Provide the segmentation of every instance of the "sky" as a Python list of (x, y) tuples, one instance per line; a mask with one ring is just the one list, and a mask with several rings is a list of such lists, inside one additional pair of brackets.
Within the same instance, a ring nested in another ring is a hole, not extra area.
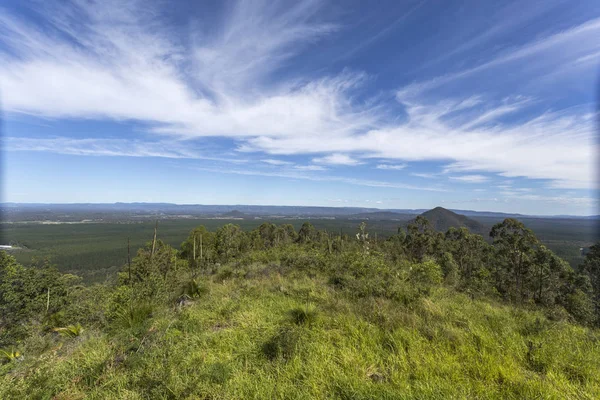
[(600, 59), (600, 3), (596, 1), (359, 1), (152, 1), (108, 0), (36, 1), (4, 0), (0, 6), (0, 104), (2, 116), (2, 202), (52, 203), (167, 202), (183, 204), (237, 204), (351, 206), (395, 209), (439, 207), (546, 215), (566, 214), (579, 215), (598, 214), (597, 136)]

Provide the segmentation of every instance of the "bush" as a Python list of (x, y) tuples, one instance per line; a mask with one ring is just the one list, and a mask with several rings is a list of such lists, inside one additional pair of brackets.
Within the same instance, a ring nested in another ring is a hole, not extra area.
[(589, 296), (580, 289), (576, 289), (573, 293), (569, 294), (566, 298), (565, 308), (575, 319), (577, 321), (583, 324), (592, 324), (596, 319), (593, 301), (591, 300)]
[(439, 264), (432, 260), (426, 260), (426, 261), (412, 265), (410, 269), (409, 280), (413, 283), (425, 287), (440, 284), (443, 279), (443, 275), (442, 270)]

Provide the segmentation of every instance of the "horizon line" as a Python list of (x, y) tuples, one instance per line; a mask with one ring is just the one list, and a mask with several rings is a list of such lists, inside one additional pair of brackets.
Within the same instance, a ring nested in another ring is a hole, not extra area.
[(344, 209), (370, 209), (382, 211), (392, 211), (397, 210), (410, 211), (431, 210), (437, 208), (443, 208), (452, 211), (463, 211), (479, 213), (487, 213), (507, 215), (516, 215), (526, 217), (564, 217), (587, 218), (599, 218), (600, 214), (526, 214), (514, 212), (507, 212), (487, 210), (461, 209), (449, 208), (438, 206), (430, 208), (383, 208), (371, 206), (342, 206), (308, 205), (287, 205), (265, 204), (245, 204), (241, 203), (233, 204), (213, 204), (191, 203), (152, 202), (135, 201), (133, 202), (74, 202), (70, 203), (38, 202), (0, 202), (0, 206), (13, 205), (69, 205), (73, 206), (78, 205), (116, 205), (120, 204), (129, 205), (139, 204), (150, 205), (196, 206), (218, 206), (222, 207), (227, 206), (233, 207), (237, 206), (254, 207), (284, 207), (321, 208)]

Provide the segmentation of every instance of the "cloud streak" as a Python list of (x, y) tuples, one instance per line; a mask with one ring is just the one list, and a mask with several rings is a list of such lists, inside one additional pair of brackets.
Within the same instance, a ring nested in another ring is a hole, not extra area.
[(469, 175), (453, 176), (449, 176), (450, 181), (451, 180), (458, 181), (468, 183), (481, 183), (488, 182), (489, 178), (485, 176), (475, 174), (477, 175)]
[(400, 170), (405, 169), (407, 165), (405, 164), (379, 164), (375, 167), (378, 169), (387, 170)]
[(295, 179), (323, 182), (339, 182), (353, 185), (371, 187), (384, 188), (403, 189), (420, 191), (439, 192), (446, 192), (447, 190), (442, 187), (422, 186), (384, 181), (363, 179), (358, 179), (339, 176), (331, 176), (319, 174), (317, 175), (309, 175), (291, 171), (268, 171), (248, 169), (220, 169), (205, 167), (195, 167), (192, 169), (216, 173), (218, 173), (253, 176), (260, 176)]
[(324, 157), (316, 158), (312, 160), (314, 163), (320, 164), (337, 165), (352, 166), (361, 164), (361, 162), (345, 154), (335, 153)]
[(51, 153), (77, 156), (118, 157), (152, 157), (178, 159), (196, 159), (225, 162), (235, 164), (243, 164), (249, 161), (241, 158), (211, 156), (202, 151), (193, 149), (183, 143), (168, 141), (148, 141), (121, 139), (78, 139), (62, 137), (44, 138), (30, 138), (6, 137), (0, 142), (4, 151), (12, 151), (45, 152)]
[[(191, 150), (205, 137), (230, 138), (240, 152), (258, 152), (264, 163), (304, 171), (323, 172), (327, 166), (356, 166), (377, 159), (378, 169), (399, 170), (409, 161), (433, 161), (444, 163), (453, 180), (484, 183), (482, 172), (544, 181), (552, 188), (598, 188), (594, 167), (594, 114), (577, 109), (564, 111), (534, 109), (536, 98), (515, 95), (501, 100), (485, 98), (480, 92), (454, 98), (431, 99), (431, 89), (509, 64), (528, 61), (566, 67), (571, 59), (586, 64), (599, 50), (600, 19), (591, 19), (584, 23), (505, 50), (480, 64), (400, 88), (396, 93), (407, 118), (398, 122), (389, 106), (380, 102), (376, 92), (368, 92), (372, 77), (364, 72), (347, 69), (336, 73), (301, 76), (277, 74), (310, 47), (339, 33), (344, 27), (321, 17), (322, 2), (307, 0), (293, 3), (254, 1), (236, 3), (218, 28), (209, 34), (198, 28), (184, 35), (157, 17), (159, 13), (144, 2), (88, 2), (75, 0), (64, 5), (45, 5), (38, 16), (45, 21), (41, 26), (5, 11), (0, 16), (1, 57), (0, 72), (3, 105), (10, 114), (24, 114), (50, 118), (131, 120), (140, 122), (152, 140), (66, 139), (8, 138), (7, 149), (54, 152), (63, 154), (210, 159), (204, 153)], [(310, 157), (315, 165), (299, 166), (276, 157), (302, 155)], [(381, 187), (411, 188), (398, 184), (379, 182)]]

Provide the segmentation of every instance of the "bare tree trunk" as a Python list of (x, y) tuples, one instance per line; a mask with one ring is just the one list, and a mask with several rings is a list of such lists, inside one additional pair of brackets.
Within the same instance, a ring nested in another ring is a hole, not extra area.
[(542, 290), (543, 282), (543, 264), (540, 264), (539, 285), (538, 298), (538, 302), (541, 303)]
[(131, 285), (132, 285), (131, 268), (130, 246), (130, 238), (128, 238), (127, 245), (127, 251), (128, 269), (128, 276), (130, 284)]
[(157, 230), (158, 222), (156, 219), (156, 224), (155, 226), (153, 240), (151, 253), (151, 257), (154, 255), (155, 251), (156, 242), (157, 234)]
[(167, 261), (165, 269), (163, 274), (163, 278), (166, 282), (166, 278), (168, 273), (170, 269), (172, 260), (171, 255), (170, 247), (168, 248), (169, 252), (169, 256), (167, 259)]
[(196, 237), (194, 233), (193, 240), (193, 253), (192, 272), (192, 276), (195, 277), (196, 273), (197, 260), (196, 259)]
[(50, 288), (48, 287), (47, 291), (47, 295), (46, 310), (46, 314), (47, 314), (49, 310), (50, 294)]

